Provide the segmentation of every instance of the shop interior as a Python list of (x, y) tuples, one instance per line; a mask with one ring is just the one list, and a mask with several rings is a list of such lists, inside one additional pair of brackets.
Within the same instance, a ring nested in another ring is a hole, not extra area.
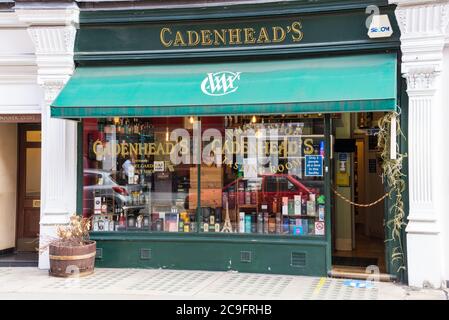
[(162, 232), (221, 232), (270, 235), (301, 236), (324, 236), (325, 204), (323, 164), (324, 158), (324, 117), (320, 115), (274, 115), (270, 116), (228, 116), (224, 117), (134, 118), (84, 119), (84, 152), (83, 215), (92, 218), (92, 229), (96, 232), (137, 231)]
[[(382, 112), (344, 113), (333, 119), (333, 133), (335, 137), (333, 163), (333, 188), (344, 197), (360, 204), (370, 204), (383, 196), (385, 191), (381, 176), (382, 171), (380, 154), (377, 147), (378, 120), (383, 116)], [(385, 254), (385, 233), (384, 229), (385, 201), (380, 202), (372, 206), (362, 207), (352, 205), (337, 195), (333, 192), (332, 210), (332, 244), (333, 274), (365, 273), (368, 266), (377, 266), (380, 273), (386, 273)]]

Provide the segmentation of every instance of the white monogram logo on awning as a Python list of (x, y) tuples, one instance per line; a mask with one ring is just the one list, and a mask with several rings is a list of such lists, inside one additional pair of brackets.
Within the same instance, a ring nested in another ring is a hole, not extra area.
[(201, 90), (206, 94), (212, 96), (220, 96), (235, 92), (238, 88), (235, 81), (240, 80), (240, 76), (241, 72), (220, 71), (222, 72), (208, 73), (207, 77), (202, 81), (201, 86)]

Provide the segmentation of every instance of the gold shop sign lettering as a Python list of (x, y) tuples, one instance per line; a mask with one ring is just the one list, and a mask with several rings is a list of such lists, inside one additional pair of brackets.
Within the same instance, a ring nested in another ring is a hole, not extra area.
[(160, 31), (160, 42), (165, 48), (178, 47), (217, 47), (228, 46), (245, 45), (249, 46), (254, 45), (281, 44), (285, 42), (290, 43), (299, 43), (303, 38), (302, 25), (300, 21), (294, 21), (287, 25), (266, 26), (254, 27), (245, 26), (233, 28), (215, 28), (193, 29), (182, 30), (171, 27), (162, 27)]

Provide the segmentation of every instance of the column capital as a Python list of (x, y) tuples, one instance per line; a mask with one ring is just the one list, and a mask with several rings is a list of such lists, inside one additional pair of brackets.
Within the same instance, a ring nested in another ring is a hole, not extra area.
[(36, 62), (38, 67), (38, 83), (44, 86), (48, 83), (62, 81), (65, 83), (73, 73), (74, 69), (73, 55), (75, 38), (79, 20), (79, 10), (76, 4), (70, 3), (53, 4), (50, 6), (32, 6), (29, 4), (23, 3), (15, 6), (15, 11), (19, 21), (27, 25), (27, 29), (30, 37), (35, 47)]

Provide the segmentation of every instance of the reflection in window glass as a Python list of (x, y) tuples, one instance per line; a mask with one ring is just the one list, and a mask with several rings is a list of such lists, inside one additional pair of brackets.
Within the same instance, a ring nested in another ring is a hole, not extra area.
[(324, 235), (325, 206), (323, 169), (324, 163), (324, 121), (322, 117), (309, 118), (273, 116), (259, 117), (242, 117), (201, 117), (201, 128), (203, 145), (202, 152), (204, 163), (201, 164), (201, 209), (200, 232), (230, 232), (250, 234), (294, 235)]
[(93, 231), (207, 232), (212, 233), (225, 232), (258, 235), (324, 235), (325, 207), (323, 169), (324, 163), (324, 117), (274, 116), (247, 116), (164, 118), (129, 118), (85, 119), (83, 123), (84, 156), (83, 201), (84, 215), (92, 218)]
[(83, 200), (84, 216), (92, 218), (92, 231), (141, 231), (196, 232), (196, 205), (187, 203), (190, 180), (190, 169), (193, 165), (186, 162), (173, 163), (169, 155), (174, 152), (177, 140), (182, 141), (183, 150), (188, 152), (192, 128), (185, 127), (183, 118), (155, 118), (151, 119), (116, 118), (112, 119), (84, 119), (84, 181)]

